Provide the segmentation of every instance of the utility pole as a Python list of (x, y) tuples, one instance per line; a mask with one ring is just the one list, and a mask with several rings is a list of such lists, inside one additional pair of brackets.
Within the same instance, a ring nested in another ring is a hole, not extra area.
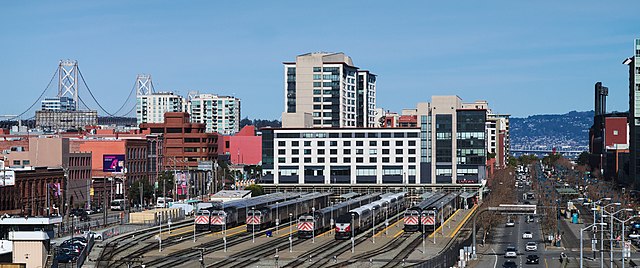
[(139, 181), (140, 191), (140, 207), (142, 211), (143, 203), (143, 192), (144, 190), (143, 186), (142, 181)]

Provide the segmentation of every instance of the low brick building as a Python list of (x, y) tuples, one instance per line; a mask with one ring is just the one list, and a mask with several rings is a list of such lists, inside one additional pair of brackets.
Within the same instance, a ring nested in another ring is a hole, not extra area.
[(65, 209), (64, 202), (65, 194), (64, 190), (66, 186), (64, 171), (62, 168), (32, 167), (34, 168), (15, 169), (15, 185), (0, 187), (0, 214), (19, 214), (29, 216), (44, 216), (48, 215), (48, 210), (51, 213), (60, 213), (59, 208)]

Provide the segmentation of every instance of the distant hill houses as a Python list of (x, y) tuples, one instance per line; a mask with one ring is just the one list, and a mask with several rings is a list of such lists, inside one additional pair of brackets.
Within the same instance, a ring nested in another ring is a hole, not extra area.
[(510, 121), (511, 149), (542, 149), (561, 148), (565, 150), (588, 150), (589, 138), (589, 129), (593, 123), (593, 119), (594, 111), (586, 111), (580, 112), (576, 111), (572, 111), (565, 114), (535, 115), (524, 118), (511, 117)]

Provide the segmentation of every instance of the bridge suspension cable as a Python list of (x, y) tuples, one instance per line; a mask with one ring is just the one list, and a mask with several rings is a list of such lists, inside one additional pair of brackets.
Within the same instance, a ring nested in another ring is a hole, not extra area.
[(54, 73), (47, 85), (36, 100), (23, 112), (12, 118), (7, 120), (8, 121), (12, 121), (18, 118), (19, 118), (31, 110), (42, 98), (46, 92), (47, 91), (57, 75), (58, 71), (57, 68), (55, 72), (54, 70)]

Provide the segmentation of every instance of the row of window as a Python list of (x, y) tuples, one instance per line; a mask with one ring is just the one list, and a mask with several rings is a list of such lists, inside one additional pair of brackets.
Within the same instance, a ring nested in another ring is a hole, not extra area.
[(361, 132), (354, 133), (350, 132), (344, 133), (276, 133), (276, 138), (328, 138), (326, 137), (333, 138), (393, 138), (418, 138), (418, 132), (381, 132), (383, 133), (375, 132), (371, 132), (367, 133)]
[[(406, 163), (412, 163), (416, 162), (416, 157), (395, 157), (395, 163), (403, 163), (406, 158)], [(380, 157), (381, 163), (391, 163), (391, 157)], [(365, 157), (355, 157), (355, 163), (364, 163)], [(368, 163), (378, 163), (378, 157), (369, 157)], [(303, 157), (303, 163), (312, 163), (313, 158), (309, 157)], [(325, 163), (326, 159), (327, 158), (323, 157), (316, 158), (316, 163)], [(329, 163), (338, 163), (338, 157), (329, 157)], [(348, 157), (344, 157), (342, 163), (351, 163), (353, 158)], [(292, 161), (290, 162), (295, 164), (300, 162), (300, 158), (294, 157), (289, 159)], [(287, 162), (285, 157), (278, 157), (278, 163), (285, 163)]]
[[(303, 141), (303, 146), (308, 147), (325, 146), (327, 143), (324, 141)], [(300, 141), (293, 140), (289, 142), (290, 146), (295, 147), (300, 146)], [(404, 146), (404, 140), (396, 140), (394, 144), (397, 146)], [(378, 146), (378, 141), (373, 140), (368, 142), (368, 146)], [(278, 146), (283, 147), (287, 147), (287, 141), (278, 141)], [(352, 141), (347, 140), (342, 142), (342, 146), (351, 146)], [(390, 146), (390, 141), (384, 140), (379, 143), (383, 146)], [(417, 141), (413, 140), (409, 140), (407, 143), (408, 146), (415, 146)], [(364, 141), (354, 141), (355, 146), (364, 146)], [(329, 146), (338, 146), (338, 141), (329, 141)]]
[[(404, 149), (400, 148), (395, 150), (395, 155), (401, 155), (405, 153)], [(369, 155), (377, 155), (379, 150), (374, 148), (369, 150)], [(291, 149), (290, 152), (291, 155), (296, 155), (300, 154), (300, 149)], [(316, 155), (324, 155), (326, 151), (325, 149), (316, 149)], [(303, 149), (303, 155), (312, 155), (312, 149)], [(354, 152), (358, 155), (364, 155), (364, 149), (355, 149)], [(338, 149), (329, 149), (330, 155), (338, 155)], [(381, 149), (382, 155), (390, 155), (390, 149)], [(345, 155), (351, 154), (352, 149), (343, 149), (342, 153)], [(286, 149), (278, 149), (278, 155), (286, 155)], [(416, 153), (416, 149), (407, 149), (408, 154), (412, 155)], [(191, 148), (185, 148), (185, 152), (187, 152), (186, 149), (193, 149)], [(191, 152), (198, 152), (196, 151), (188, 151)]]

